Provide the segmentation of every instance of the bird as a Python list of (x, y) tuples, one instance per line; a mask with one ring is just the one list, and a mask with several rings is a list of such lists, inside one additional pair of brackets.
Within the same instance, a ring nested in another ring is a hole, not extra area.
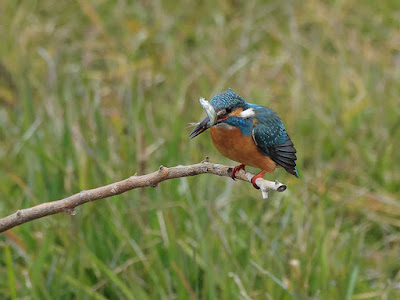
[(298, 178), (299, 176), (296, 166), (297, 152), (292, 141), (287, 132), (279, 116), (271, 108), (247, 102), (244, 98), (239, 95), (230, 88), (217, 94), (208, 103), (204, 98), (200, 98), (200, 102), (206, 111), (208, 116), (202, 121), (196, 124), (196, 128), (190, 133), (189, 138), (192, 139), (208, 129), (210, 129), (211, 138), (216, 149), (224, 156), (241, 164), (232, 169), (231, 176), (233, 180), (237, 171), (244, 170), (246, 165), (263, 170), (251, 178), (251, 182), (256, 189), (260, 189), (255, 182), (257, 178), (262, 178), (265, 173), (273, 173), (277, 167), (282, 167), (289, 173)]

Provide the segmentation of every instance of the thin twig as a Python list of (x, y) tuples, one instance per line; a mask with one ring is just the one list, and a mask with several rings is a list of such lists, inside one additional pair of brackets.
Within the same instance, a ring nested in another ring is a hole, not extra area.
[[(160, 182), (171, 179), (197, 175), (202, 174), (211, 174), (229, 177), (232, 171), (232, 167), (210, 163), (207, 156), (204, 161), (197, 164), (185, 166), (179, 166), (168, 168), (161, 165), (158, 171), (146, 175), (138, 176), (134, 175), (124, 180), (100, 187), (89, 190), (85, 190), (66, 198), (55, 201), (43, 203), (33, 207), (19, 210), (10, 215), (0, 219), (0, 232), (3, 232), (16, 226), (36, 219), (62, 212), (66, 212), (75, 216), (75, 207), (79, 206), (85, 203), (121, 194), (132, 189), (143, 187), (156, 187)], [(257, 178), (256, 183), (260, 188), (262, 192), (263, 198), (266, 198), (268, 190), (272, 190), (281, 192), (287, 189), (285, 185), (277, 181), (269, 181), (261, 178)], [(250, 182), (254, 174), (241, 170), (235, 174), (237, 179)]]

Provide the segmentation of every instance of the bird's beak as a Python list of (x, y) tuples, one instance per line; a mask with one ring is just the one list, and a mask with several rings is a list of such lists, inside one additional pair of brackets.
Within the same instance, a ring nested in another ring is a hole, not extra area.
[(198, 123), (196, 127), (191, 133), (189, 137), (191, 139), (195, 137), (208, 129), (214, 125), (215, 125), (217, 119), (217, 115), (213, 107), (206, 99), (201, 97), (200, 99), (199, 97), (199, 101), (201, 105), (206, 112), (207, 113), (207, 117), (202, 121)]
[(210, 128), (209, 124), (210, 118), (207, 116), (204, 120), (199, 123), (198, 124), (195, 128), (190, 134), (189, 138), (191, 139), (195, 137), (205, 131), (209, 128)]

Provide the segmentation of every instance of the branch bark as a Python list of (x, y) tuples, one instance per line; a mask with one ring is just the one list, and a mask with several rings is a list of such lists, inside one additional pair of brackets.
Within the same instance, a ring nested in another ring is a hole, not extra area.
[[(232, 167), (223, 165), (210, 163), (207, 156), (204, 161), (197, 164), (185, 166), (179, 166), (168, 168), (160, 165), (159, 170), (149, 174), (140, 176), (134, 175), (124, 180), (120, 181), (104, 186), (88, 190), (84, 190), (78, 193), (63, 199), (55, 201), (43, 203), (30, 208), (22, 209), (10, 215), (0, 219), (0, 233), (24, 223), (47, 216), (63, 212), (75, 215), (75, 207), (79, 206), (85, 203), (121, 194), (132, 189), (144, 187), (156, 187), (160, 182), (171, 179), (197, 175), (202, 174), (211, 174), (230, 177), (232, 171)], [(255, 181), (260, 188), (263, 198), (267, 198), (269, 190), (282, 192), (286, 190), (286, 186), (278, 181), (270, 181), (260, 178)], [(254, 174), (241, 170), (236, 173), (236, 179), (250, 182)]]

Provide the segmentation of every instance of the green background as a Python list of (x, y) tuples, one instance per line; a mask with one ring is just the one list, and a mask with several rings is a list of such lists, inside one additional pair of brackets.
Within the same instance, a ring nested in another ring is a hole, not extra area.
[(197, 100), (201, 96), (210, 99), (214, 94), (230, 87), (250, 102), (271, 107), (280, 115), (298, 151), (299, 180), (280, 169), (265, 178), (278, 179), (289, 186), (284, 193), (271, 193), (267, 201), (249, 184), (209, 175), (167, 181), (154, 188), (141, 189), (79, 207), (75, 216), (59, 214), (21, 225), (0, 236), (0, 295), (4, 299), (400, 299), (400, 170), (400, 1), (316, 1), (146, 1), (25, 1), (3, 0), (0, 5), (0, 216), (44, 202), (58, 199), (131, 176), (152, 172), (161, 165), (170, 166), (200, 162), (207, 154), (212, 162), (235, 165), (215, 151), (208, 132), (190, 141), (188, 123), (200, 120), (205, 115)]

